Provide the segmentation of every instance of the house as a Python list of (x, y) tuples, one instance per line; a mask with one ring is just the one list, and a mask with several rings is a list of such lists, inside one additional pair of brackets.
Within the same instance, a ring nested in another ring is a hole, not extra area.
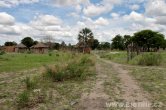
[(31, 47), (31, 51), (34, 53), (41, 53), (39, 54), (47, 53), (49, 49), (49, 46), (48, 46), (43, 43), (39, 43)]
[(0, 46), (0, 51), (4, 51), (4, 47), (2, 46)]
[(85, 53), (89, 53), (90, 55), (91, 49), (87, 44), (86, 44), (82, 42), (80, 42), (76, 44), (77, 51), (80, 52)]
[(5, 52), (10, 52), (8, 53), (15, 52), (15, 46), (4, 46), (3, 49)]
[(22, 53), (26, 52), (28, 48), (23, 44), (21, 43), (16, 46), (15, 47), (15, 52)]

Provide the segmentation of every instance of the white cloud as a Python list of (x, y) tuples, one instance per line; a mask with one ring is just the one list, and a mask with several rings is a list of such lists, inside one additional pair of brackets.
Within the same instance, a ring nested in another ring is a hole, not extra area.
[(103, 18), (104, 17), (101, 17), (99, 18), (94, 22), (96, 25), (103, 26), (109, 25), (109, 21), (108, 20)]
[(130, 9), (134, 11), (135, 10), (137, 10), (141, 7), (139, 5), (135, 4), (133, 5), (132, 6), (131, 4)]
[(14, 25), (15, 21), (15, 18), (14, 17), (10, 15), (5, 12), (0, 12), (0, 24), (3, 25)]
[(111, 13), (111, 16), (116, 19), (117, 17), (118, 19), (120, 15), (117, 13)]
[(156, 19), (156, 23), (163, 25), (166, 25), (166, 16), (158, 16)]
[(1, 0), (0, 3), (0, 7), (10, 7), (21, 4), (27, 4), (39, 2), (39, 0)]
[(145, 7), (145, 13), (150, 16), (161, 16), (166, 15), (166, 1), (164, 0), (149, 0)]
[(89, 3), (89, 0), (51, 0), (52, 5), (59, 7), (68, 6), (72, 6), (75, 5), (73, 6), (80, 4), (84, 4)]
[(34, 21), (31, 21), (31, 24), (37, 26), (41, 26), (54, 25), (60, 25), (62, 22), (63, 21), (59, 18), (55, 16), (51, 15), (39, 15), (37, 18), (36, 17)]
[(105, 13), (111, 10), (112, 10), (112, 6), (110, 6), (108, 10), (105, 6), (101, 5), (97, 5), (91, 4), (92, 5), (86, 7), (86, 9), (85, 7), (83, 11), (86, 16), (95, 16), (99, 15), (103, 13)]
[(83, 13), (87, 16), (91, 16), (89, 17), (94, 16), (101, 15), (101, 14), (110, 12), (113, 8), (115, 4), (116, 5), (122, 3), (122, 0), (104, 0), (102, 1), (98, 4), (92, 4), (92, 3), (87, 6), (83, 9)]
[(132, 11), (129, 15), (125, 15), (124, 18), (124, 19), (129, 21), (132, 20), (130, 21), (140, 22), (144, 21), (145, 17), (141, 14), (134, 11)]

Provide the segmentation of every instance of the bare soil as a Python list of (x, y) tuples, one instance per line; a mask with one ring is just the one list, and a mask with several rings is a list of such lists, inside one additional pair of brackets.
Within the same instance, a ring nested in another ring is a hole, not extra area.
[[(109, 65), (110, 67), (111, 68), (116, 71), (117, 75), (117, 76), (120, 80), (121, 84), (120, 87), (122, 91), (121, 98), (122, 98), (124, 103), (126, 104), (139, 102), (141, 103), (145, 103), (150, 104), (149, 100), (148, 99), (149, 95), (139, 87), (138, 83), (130, 76), (128, 71), (124, 69), (123, 69), (122, 65), (106, 60), (100, 59), (98, 57), (98, 60), (102, 60), (102, 62), (97, 64), (96, 66), (96, 70), (97, 78), (96, 83), (90, 93), (83, 93), (83, 94), (79, 103), (79, 105), (78, 109), (81, 110), (105, 110), (110, 108), (106, 108), (106, 102), (109, 102), (109, 100), (111, 96), (107, 95), (104, 90), (104, 86), (103, 84), (108, 78), (107, 74), (103, 74), (103, 72), (101, 68), (102, 63)], [(130, 106), (119, 109), (117, 107), (117, 110), (151, 110), (151, 108), (149, 107), (135, 107), (131, 105)]]

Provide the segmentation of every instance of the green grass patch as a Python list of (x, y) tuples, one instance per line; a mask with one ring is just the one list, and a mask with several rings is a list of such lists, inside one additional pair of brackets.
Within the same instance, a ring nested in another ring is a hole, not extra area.
[(110, 52), (103, 52), (99, 54), (101, 58), (104, 58), (112, 61), (115, 62), (124, 64), (127, 63), (127, 53), (124, 51), (112, 52), (108, 51)]
[(159, 66), (162, 62), (162, 55), (159, 53), (155, 53), (149, 52), (151, 53), (144, 53), (140, 55), (137, 56), (128, 63), (133, 64), (140, 65), (151, 66)]
[(62, 62), (66, 60), (69, 60), (70, 59), (72, 55), (68, 52), (64, 53), (60, 52), (53, 52), (55, 53), (43, 54), (29, 54), (21, 53), (5, 54), (1, 56), (0, 57), (0, 72), (13, 72), (23, 70), (39, 67), (47, 64), (56, 63), (61, 61)]

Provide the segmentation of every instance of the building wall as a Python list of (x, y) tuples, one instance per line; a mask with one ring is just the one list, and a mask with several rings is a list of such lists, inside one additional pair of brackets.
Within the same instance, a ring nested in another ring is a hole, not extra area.
[(35, 48), (31, 49), (33, 53), (41, 54), (48, 53), (48, 48)]
[(4, 49), (5, 52), (15, 52), (15, 46), (5, 46)]
[(28, 52), (27, 51), (27, 49), (25, 48), (15, 48), (15, 52), (22, 53)]

